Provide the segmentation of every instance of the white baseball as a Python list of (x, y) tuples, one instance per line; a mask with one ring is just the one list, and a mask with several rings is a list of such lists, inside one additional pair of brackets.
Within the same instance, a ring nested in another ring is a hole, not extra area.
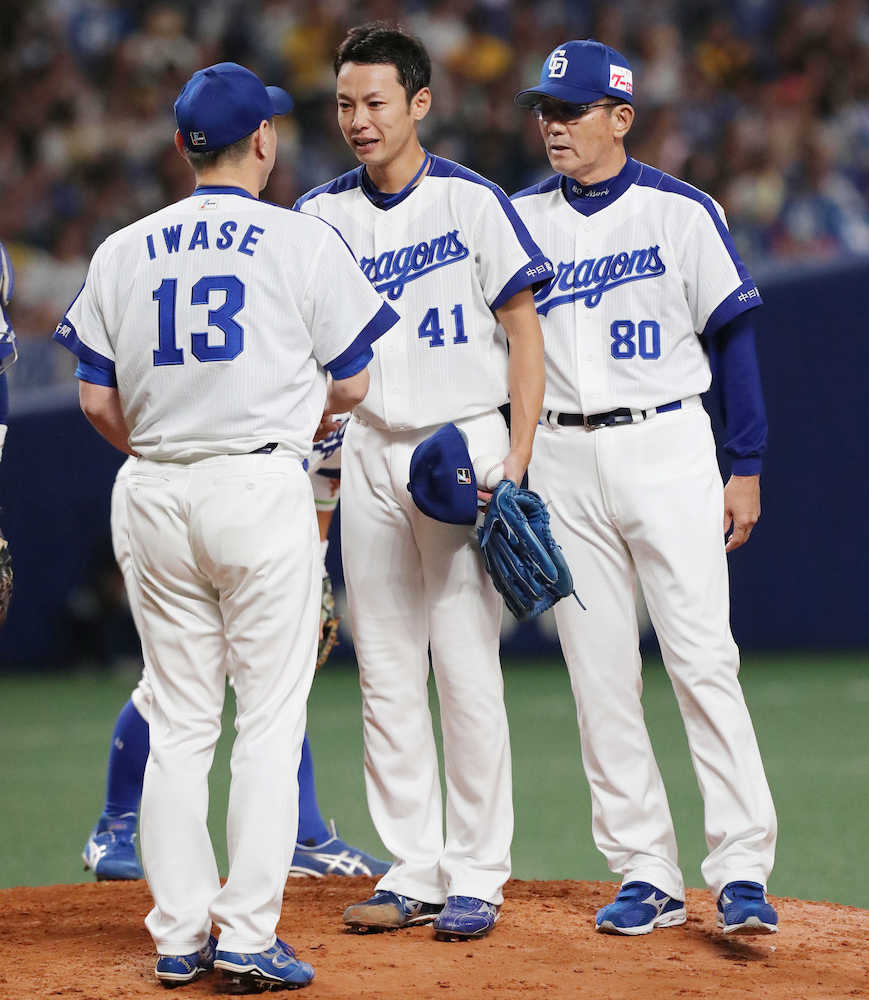
[(493, 490), (504, 477), (504, 465), (502, 459), (496, 455), (483, 455), (473, 460), (473, 467), (479, 488), (489, 491)]

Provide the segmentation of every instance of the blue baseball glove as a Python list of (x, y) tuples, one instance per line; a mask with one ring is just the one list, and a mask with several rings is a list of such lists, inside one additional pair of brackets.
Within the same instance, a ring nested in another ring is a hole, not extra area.
[(518, 488), (510, 480), (503, 480), (494, 490), (482, 527), (477, 530), (485, 567), (511, 612), (519, 621), (535, 616), (551, 607), (562, 598), (575, 592), (572, 577), (561, 550), (554, 540), (549, 527), (549, 516), (541, 497), (535, 492)]

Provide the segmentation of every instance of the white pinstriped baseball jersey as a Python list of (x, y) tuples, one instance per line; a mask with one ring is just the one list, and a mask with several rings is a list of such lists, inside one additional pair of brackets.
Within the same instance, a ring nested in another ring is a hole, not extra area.
[(401, 315), (401, 321), (380, 341), (370, 368), (371, 388), (356, 413), (377, 427), (394, 430), (424, 427), (488, 412), (507, 401), (507, 344), (492, 312), (517, 292), (552, 275), (551, 266), (530, 237), (501, 189), (464, 167), (439, 157), (432, 157), (427, 174), (403, 199), (386, 210), (376, 207), (363, 190), (361, 166), (301, 198), (295, 207), (333, 223), (352, 248), (365, 275)]
[(85, 284), (54, 336), (79, 357), (79, 376), (106, 385), (117, 384), (132, 449), (146, 459), (187, 463), (215, 455), (247, 453), (272, 441), (304, 460), (327, 398), (324, 368), (332, 369), (364, 351), (396, 318), (361, 274), (346, 246), (327, 224), (252, 198), (240, 188), (200, 188), (190, 197), (141, 220), (109, 237), (95, 253)]
[(6, 249), (0, 241), (0, 458), (1, 458), (7, 430), (6, 421), (8, 410), (8, 400), (5, 371), (12, 365), (17, 358), (16, 340), (13, 330), (6, 314), (6, 307), (10, 302), (14, 289), (14, 271)]
[(17, 356), (15, 345), (15, 335), (6, 313), (6, 309), (13, 295), (15, 282), (12, 264), (5, 246), (0, 241), (0, 373), (13, 363)]
[[(544, 336), (547, 378), (544, 409), (592, 414), (620, 407), (648, 408), (704, 392), (710, 387), (711, 374), (698, 334), (713, 333), (738, 314), (761, 304), (761, 296), (738, 256), (727, 231), (723, 210), (713, 199), (688, 184), (629, 158), (619, 176), (582, 193), (576, 181), (558, 176), (513, 196), (513, 204), (534, 238), (552, 259), (556, 277), (535, 296)], [(574, 204), (600, 208), (584, 215)]]

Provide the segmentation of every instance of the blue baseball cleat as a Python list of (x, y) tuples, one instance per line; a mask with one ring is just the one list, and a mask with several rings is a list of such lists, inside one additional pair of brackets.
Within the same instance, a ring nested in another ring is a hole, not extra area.
[(474, 897), (456, 895), (448, 896), (446, 904), (434, 922), (435, 937), (439, 940), (461, 940), (485, 937), (492, 929), (499, 916), (500, 907), (484, 900)]
[(417, 900), (386, 890), (378, 890), (370, 898), (347, 908), (343, 915), (343, 921), (353, 929), (361, 932), (386, 930), (431, 923), (444, 907), (441, 903), (434, 904)]
[(297, 989), (307, 985), (314, 979), (314, 970), (310, 964), (296, 959), (293, 949), (280, 939), (276, 939), (275, 944), (265, 951), (253, 954), (218, 950), (214, 962), (214, 967), (222, 971), (229, 992), (237, 994), (285, 989)]
[(330, 820), (329, 825), (332, 836), (320, 844), (315, 844), (308, 842), (296, 843), (294, 853), (288, 875), (298, 877), (305, 876), (322, 877), (328, 875), (357, 876), (377, 876), (385, 874), (392, 867), (389, 862), (379, 860), (358, 848), (351, 846), (339, 838), (334, 820)]
[(776, 933), (778, 929), (778, 916), (774, 907), (768, 903), (762, 884), (751, 881), (734, 881), (725, 885), (719, 897), (717, 905), (717, 926), (723, 933), (756, 934)]
[(201, 975), (212, 971), (214, 964), (217, 945), (217, 938), (211, 934), (206, 944), (199, 951), (184, 955), (165, 955), (159, 954), (155, 969), (155, 975), (164, 987), (172, 988), (192, 982)]
[(136, 853), (137, 827), (137, 817), (135, 813), (126, 813), (119, 817), (109, 817), (103, 814), (86, 842), (82, 853), (85, 869), (93, 869), (97, 881), (110, 880), (133, 880), (145, 878)]
[(686, 922), (685, 902), (671, 897), (648, 882), (629, 882), (622, 886), (614, 902), (600, 909), (596, 914), (595, 929), (600, 932), (627, 935), (640, 935), (650, 933), (654, 928), (680, 925)]

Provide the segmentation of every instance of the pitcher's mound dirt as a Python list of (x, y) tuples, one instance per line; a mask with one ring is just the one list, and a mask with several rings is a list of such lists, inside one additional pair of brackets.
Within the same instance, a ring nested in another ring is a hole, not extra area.
[[(632, 938), (603, 935), (593, 932), (594, 911), (612, 899), (616, 885), (603, 883), (510, 881), (500, 921), (490, 937), (473, 943), (436, 942), (430, 927), (365, 936), (345, 932), (340, 918), (344, 907), (369, 895), (373, 879), (335, 877), (319, 880), (289, 880), (278, 934), (316, 968), (316, 980), (298, 997), (383, 1000), (485, 1000), (584, 997), (594, 1000), (745, 1000), (791, 1000), (869, 998), (869, 912), (853, 907), (775, 898), (783, 929), (776, 935), (724, 939), (716, 930), (714, 902), (708, 892), (688, 890), (688, 924)], [(148, 997), (182, 999), (218, 995), (219, 975), (211, 975), (169, 994), (153, 980), (154, 951), (142, 921), (151, 904), (144, 881), (0, 890), (0, 999), (5, 1000), (64, 997), (74, 1000), (109, 1000)]]

